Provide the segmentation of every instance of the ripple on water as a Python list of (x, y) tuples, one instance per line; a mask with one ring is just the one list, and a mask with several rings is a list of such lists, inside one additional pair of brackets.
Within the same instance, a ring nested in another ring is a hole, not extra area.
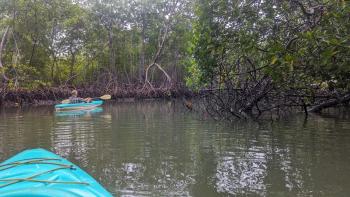
[(259, 123), (239, 122), (228, 125), (196, 118), (193, 114), (178, 109), (176, 105), (166, 102), (136, 102), (106, 105), (103, 110), (97, 113), (85, 113), (73, 116), (56, 116), (51, 108), (33, 108), (26, 110), (12, 110), (0, 112), (0, 159), (4, 159), (24, 149), (39, 147), (47, 148), (79, 165), (103, 184), (109, 191), (118, 196), (313, 196), (347, 196), (350, 192), (350, 164), (350, 116), (334, 117), (311, 116), (306, 121), (303, 116), (273, 122), (265, 121)]

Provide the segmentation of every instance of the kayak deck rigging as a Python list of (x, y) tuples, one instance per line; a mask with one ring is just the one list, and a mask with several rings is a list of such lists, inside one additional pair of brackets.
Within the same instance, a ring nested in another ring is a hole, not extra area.
[(9, 185), (18, 183), (23, 181), (36, 182), (48, 183), (67, 184), (78, 184), (89, 185), (89, 183), (83, 182), (60, 181), (41, 180), (33, 179), (44, 174), (53, 172), (54, 171), (65, 169), (69, 169), (73, 170), (75, 169), (73, 165), (69, 165), (53, 162), (48, 162), (51, 161), (60, 161), (60, 159), (50, 158), (37, 158), (33, 159), (25, 159), (21, 161), (17, 161), (1, 165), (0, 166), (0, 171), (6, 170), (20, 165), (37, 164), (47, 164), (59, 166), (61, 167), (54, 168), (50, 170), (35, 174), (29, 177), (23, 178), (14, 178), (0, 179), (0, 182), (10, 182), (5, 184), (0, 184), (0, 188), (5, 187)]
[(51, 152), (41, 149), (33, 149), (24, 151), (14, 156), (0, 164), (0, 192), (2, 197), (49, 197), (54, 196), (77, 197), (88, 197), (103, 196), (108, 197), (113, 196), (92, 177), (76, 165), (61, 157)]

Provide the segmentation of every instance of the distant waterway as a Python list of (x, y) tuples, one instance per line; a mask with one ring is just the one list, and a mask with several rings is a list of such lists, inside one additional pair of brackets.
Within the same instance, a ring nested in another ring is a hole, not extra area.
[(0, 110), (0, 162), (25, 149), (41, 147), (58, 154), (78, 165), (92, 175), (108, 190), (116, 196), (196, 196), (200, 197), (233, 196), (316, 196), (348, 197), (350, 193), (350, 113), (345, 110), (326, 112), (323, 116), (311, 115), (307, 120), (302, 114), (278, 121), (240, 122), (229, 124), (219, 123), (187, 111), (180, 102), (166, 101), (145, 101), (139, 102), (110, 103), (94, 110), (56, 113), (52, 107), (10, 108)]

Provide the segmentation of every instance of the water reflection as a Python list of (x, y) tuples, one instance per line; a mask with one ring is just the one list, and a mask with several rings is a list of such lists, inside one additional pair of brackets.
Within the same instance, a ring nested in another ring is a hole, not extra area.
[(306, 121), (302, 116), (279, 122), (253, 123), (241, 123), (233, 125), (223, 125), (207, 120), (202, 120), (180, 108), (182, 105), (176, 102), (148, 102), (118, 103), (107, 105), (99, 110), (75, 114), (57, 114), (50, 108), (10, 109), (0, 113), (0, 159), (2, 160), (23, 149), (41, 147), (54, 151), (82, 167), (102, 183), (109, 191), (118, 196), (347, 196), (350, 192), (349, 181), (350, 173), (350, 122), (348, 114), (335, 120), (334, 114), (327, 116), (312, 116)]

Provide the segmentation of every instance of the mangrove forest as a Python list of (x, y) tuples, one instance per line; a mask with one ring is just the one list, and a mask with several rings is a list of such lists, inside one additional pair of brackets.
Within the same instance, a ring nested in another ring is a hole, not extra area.
[[(269, 1), (261, 0), (127, 0), (0, 0), (0, 72), (1, 76), (0, 91), (0, 103), (4, 105), (32, 103), (38, 103), (49, 100), (54, 101), (67, 97), (72, 89), (78, 89), (83, 96), (98, 95), (108, 93), (114, 98), (130, 97), (137, 98), (162, 98), (183, 97), (186, 105), (193, 109), (192, 101), (196, 103), (213, 117), (226, 119), (257, 118), (265, 114), (283, 114), (295, 111), (301, 111), (307, 114), (311, 112), (320, 112), (326, 108), (349, 104), (350, 98), (350, 2), (343, 0), (328, 1), (324, 0), (273, 0)], [(189, 97), (196, 97), (195, 101), (190, 100)]]

